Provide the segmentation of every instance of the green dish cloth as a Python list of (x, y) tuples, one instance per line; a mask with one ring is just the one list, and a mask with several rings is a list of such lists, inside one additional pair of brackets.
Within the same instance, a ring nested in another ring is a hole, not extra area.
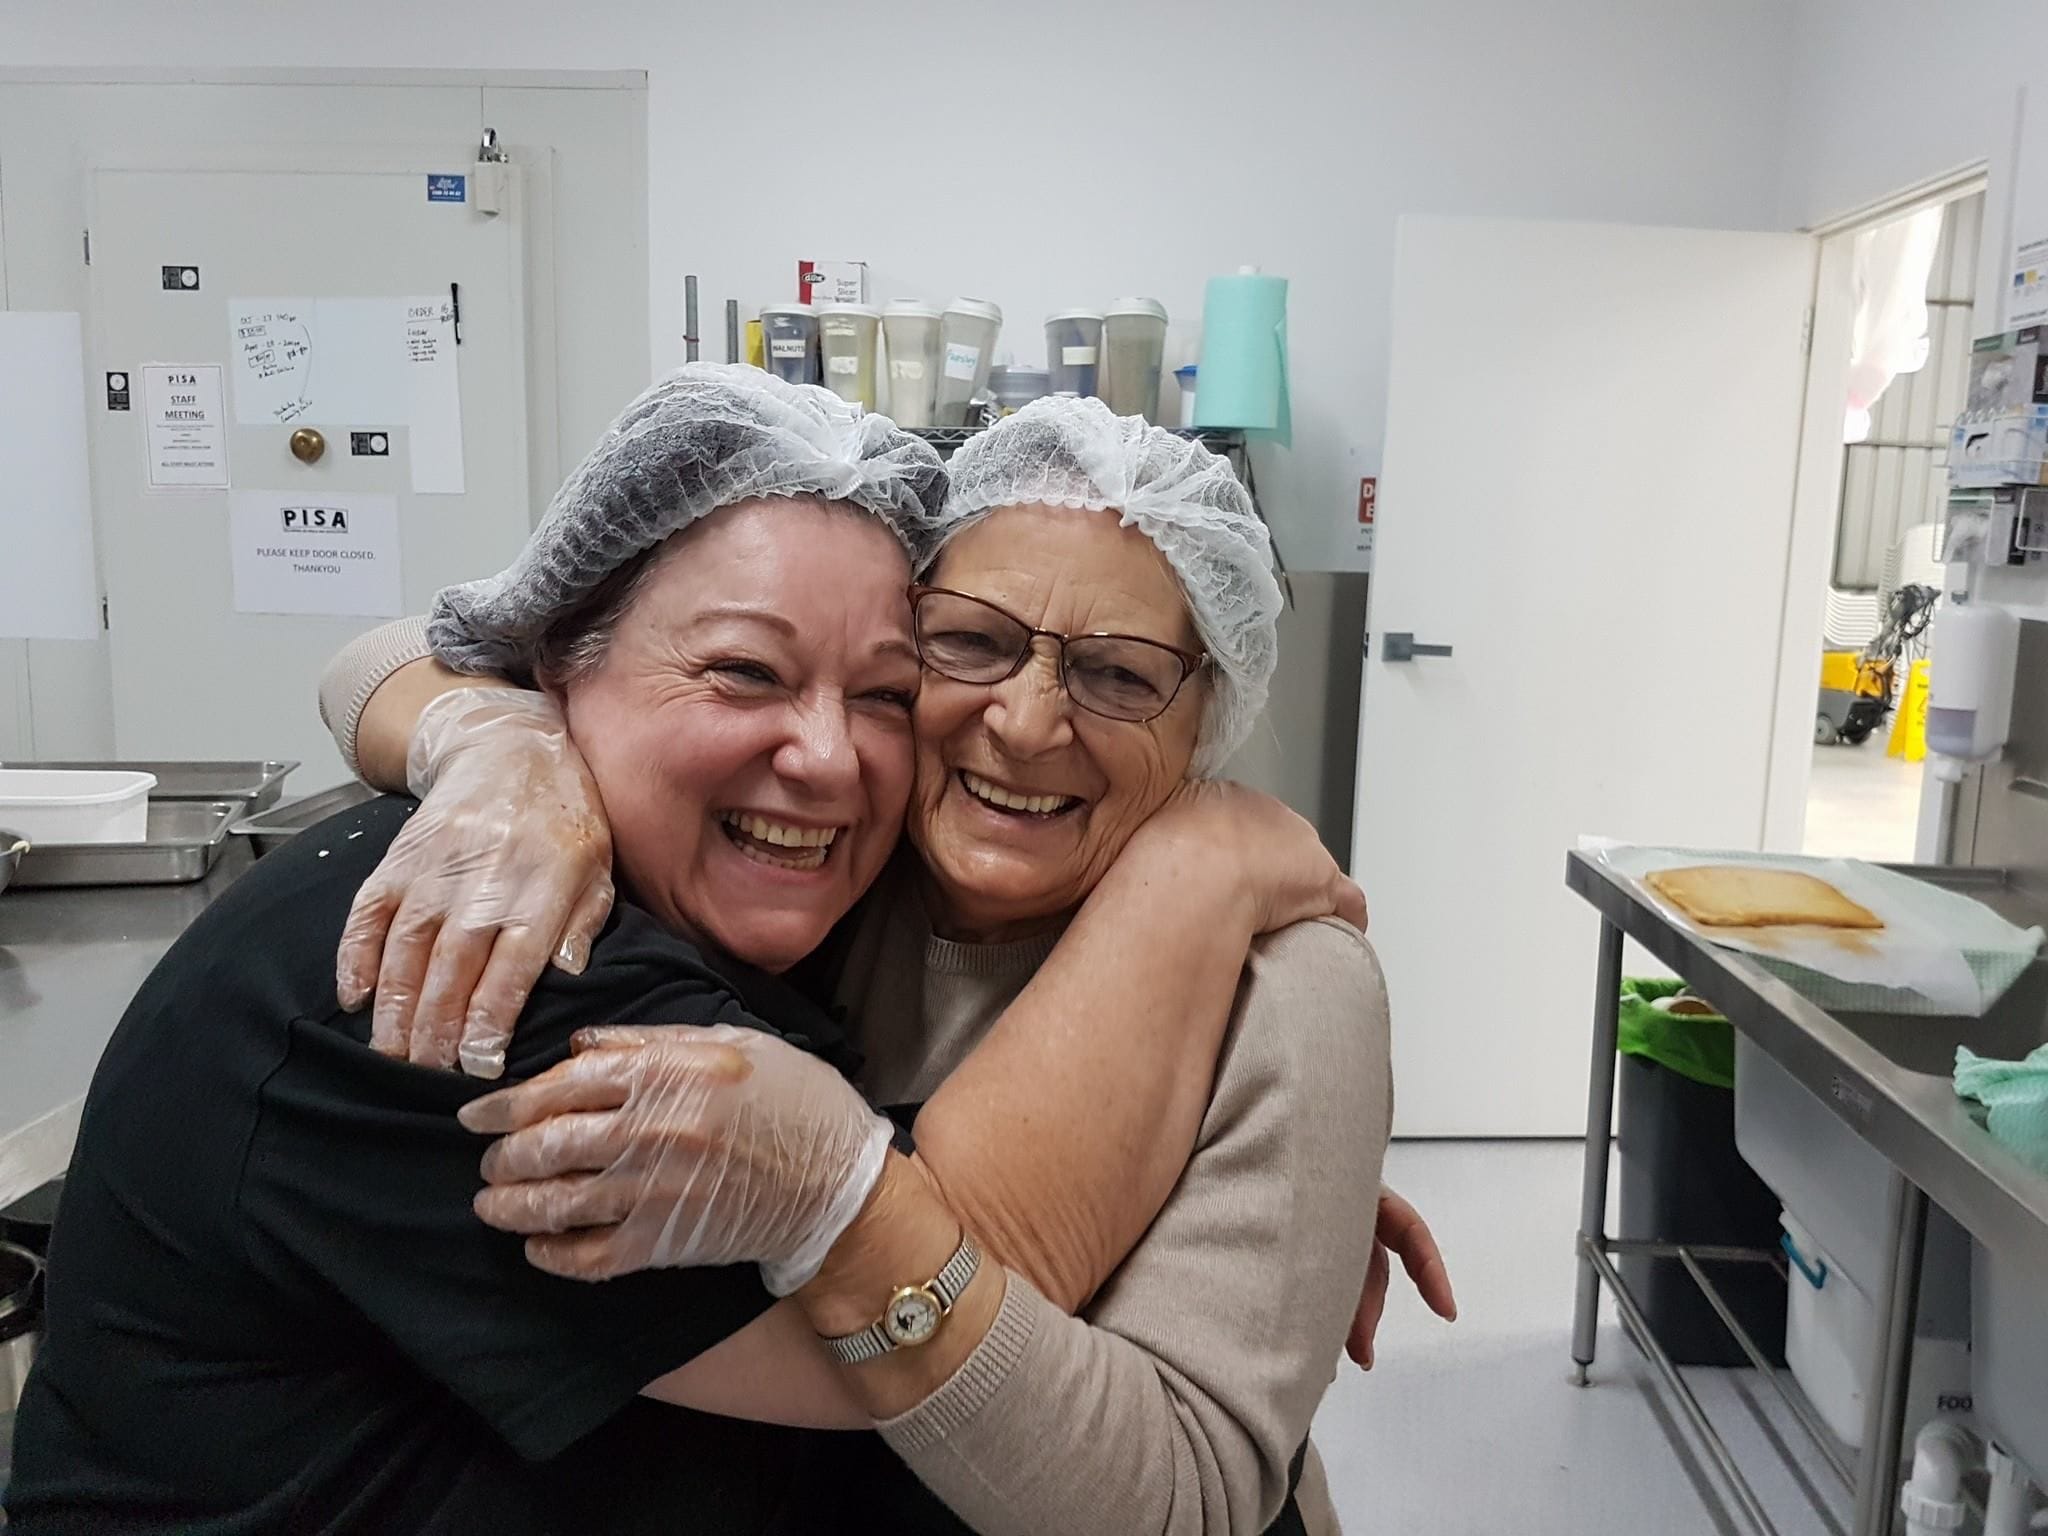
[(1987, 1129), (1992, 1136), (2039, 1171), (2048, 1174), (2048, 1045), (2043, 1045), (2018, 1062), (1982, 1058), (1965, 1047), (1958, 1047), (1953, 1081), (1957, 1095), (1982, 1103), (1987, 1108)]

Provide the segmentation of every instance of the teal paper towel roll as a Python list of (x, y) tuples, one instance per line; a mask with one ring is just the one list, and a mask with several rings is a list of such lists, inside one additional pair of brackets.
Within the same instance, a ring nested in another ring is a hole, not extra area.
[(1291, 441), (1286, 332), (1287, 280), (1245, 268), (1235, 275), (1212, 277), (1206, 287), (1202, 346), (1197, 376), (1195, 424), (1200, 427), (1235, 428), (1288, 445)]

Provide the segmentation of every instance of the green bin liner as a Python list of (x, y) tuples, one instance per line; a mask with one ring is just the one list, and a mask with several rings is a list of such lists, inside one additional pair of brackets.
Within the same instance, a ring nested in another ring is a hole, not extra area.
[(1732, 1026), (1721, 1015), (1689, 1015), (1668, 1013), (1652, 1006), (1659, 999), (1680, 993), (1686, 984), (1679, 980), (1624, 978), (1621, 989), (1617, 1045), (1619, 1052), (1648, 1059), (1705, 1085), (1726, 1089), (1734, 1087), (1734, 1040)]

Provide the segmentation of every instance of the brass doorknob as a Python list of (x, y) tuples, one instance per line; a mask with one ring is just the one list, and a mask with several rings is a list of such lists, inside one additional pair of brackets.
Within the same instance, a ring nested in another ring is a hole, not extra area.
[(311, 428), (299, 428), (292, 433), (289, 442), (291, 453), (303, 463), (310, 464), (317, 462), (324, 454), (326, 447), (324, 435), (318, 430)]

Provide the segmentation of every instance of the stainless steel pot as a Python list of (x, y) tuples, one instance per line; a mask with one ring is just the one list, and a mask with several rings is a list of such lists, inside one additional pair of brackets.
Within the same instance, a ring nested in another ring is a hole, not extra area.
[(42, 1260), (24, 1247), (0, 1241), (0, 1411), (11, 1412), (18, 1403), (36, 1351), (40, 1331)]

